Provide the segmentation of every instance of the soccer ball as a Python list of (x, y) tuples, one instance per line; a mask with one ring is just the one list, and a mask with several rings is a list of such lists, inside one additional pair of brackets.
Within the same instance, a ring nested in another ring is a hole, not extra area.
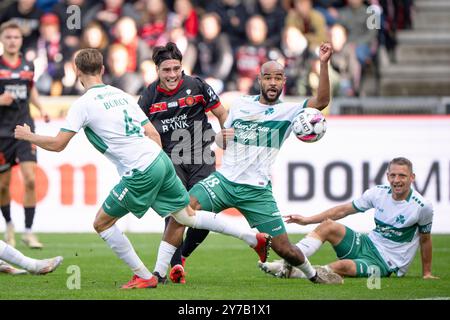
[(324, 135), (326, 131), (327, 127), (326, 119), (322, 113), (317, 109), (308, 107), (303, 109), (294, 119), (292, 125), (292, 129), (294, 133), (298, 139), (304, 142), (310, 143), (315, 142), (321, 139)]

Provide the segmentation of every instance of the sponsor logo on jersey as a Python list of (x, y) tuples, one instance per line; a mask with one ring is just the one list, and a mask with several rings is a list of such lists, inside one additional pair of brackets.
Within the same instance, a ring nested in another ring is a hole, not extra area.
[(27, 85), (25, 84), (9, 84), (5, 86), (4, 92), (8, 92), (16, 99), (20, 99), (24, 100), (27, 99), (28, 96), (27, 91)]
[(34, 72), (32, 71), (27, 71), (25, 70), (20, 72), (19, 77), (24, 80), (32, 81), (34, 76)]
[(156, 103), (151, 105), (149, 109), (149, 113), (152, 114), (167, 111), (168, 107), (167, 102), (159, 102), (161, 103)]
[(1, 71), (0, 69), (0, 79), (10, 79), (11, 77), (12, 72), (9, 70), (2, 69)]
[(178, 106), (178, 102), (177, 101), (173, 101), (168, 103), (168, 108), (173, 108)]

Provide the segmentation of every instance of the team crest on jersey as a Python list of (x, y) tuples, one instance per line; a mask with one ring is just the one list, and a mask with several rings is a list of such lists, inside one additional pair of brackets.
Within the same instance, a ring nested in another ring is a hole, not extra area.
[(274, 108), (271, 107), (267, 109), (264, 114), (266, 115), (270, 115), (274, 113)]
[(189, 95), (185, 97), (185, 102), (187, 106), (192, 106), (195, 102), (195, 98), (191, 95)]
[(396, 217), (396, 223), (404, 224), (405, 222), (405, 217), (402, 215), (400, 215)]

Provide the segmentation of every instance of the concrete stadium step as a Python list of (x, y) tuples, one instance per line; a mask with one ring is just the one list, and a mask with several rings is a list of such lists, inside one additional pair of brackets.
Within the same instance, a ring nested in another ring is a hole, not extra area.
[(437, 32), (412, 30), (410, 31), (400, 31), (397, 35), (398, 44), (396, 48), (396, 61), (399, 63), (415, 63), (413, 62), (424, 64), (443, 63), (450, 64), (450, 32), (446, 33), (441, 31)]
[(421, 30), (450, 30), (450, 21), (449, 17), (450, 11), (450, 1), (446, 0), (416, 0), (415, 3), (415, 13), (413, 17), (413, 23), (414, 29)]
[(450, 96), (450, 65), (401, 65), (397, 64), (384, 67), (380, 70), (381, 75), (380, 86), (380, 95), (391, 96), (405, 95), (408, 96), (429, 96), (433, 95), (438, 96)]

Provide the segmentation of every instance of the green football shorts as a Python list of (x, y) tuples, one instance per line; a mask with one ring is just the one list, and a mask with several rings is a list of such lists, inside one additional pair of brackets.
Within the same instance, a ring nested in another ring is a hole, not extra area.
[(265, 187), (261, 187), (231, 182), (218, 172), (214, 172), (208, 177), (195, 184), (189, 192), (191, 196), (196, 198), (201, 206), (202, 210), (218, 213), (229, 208), (236, 208), (241, 212), (248, 222), (251, 227), (255, 227), (261, 232), (267, 233), (274, 237), (286, 232), (285, 227), (275, 200), (272, 193), (271, 183)]
[(346, 226), (345, 236), (342, 241), (334, 247), (337, 256), (340, 260), (347, 259), (353, 260), (356, 263), (357, 277), (366, 277), (370, 276), (375, 268), (379, 268), (381, 277), (389, 277), (393, 271), (389, 268), (368, 236), (354, 231)]
[(185, 207), (189, 204), (189, 195), (186, 190), (181, 181), (176, 174), (172, 163), (167, 155), (162, 150), (155, 160), (143, 171), (133, 169), (131, 176), (123, 176), (119, 183), (112, 189), (109, 195), (103, 204), (103, 210), (109, 215), (115, 217), (122, 217), (131, 211), (136, 217), (140, 218), (147, 212), (150, 207), (162, 217), (164, 217)]

